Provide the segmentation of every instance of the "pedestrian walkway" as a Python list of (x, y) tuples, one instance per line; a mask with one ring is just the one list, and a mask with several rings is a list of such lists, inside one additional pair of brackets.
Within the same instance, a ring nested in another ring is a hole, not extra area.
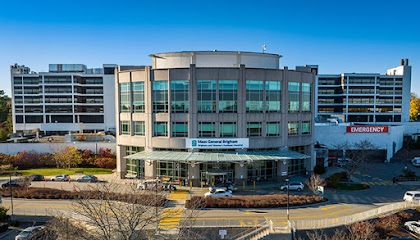
[(397, 185), (397, 183), (393, 183), (390, 181), (377, 181), (371, 180), (373, 181), (367, 181), (361, 182), (364, 184), (373, 186), (374, 185), (378, 186), (382, 186)]
[(185, 201), (187, 198), (188, 194), (188, 190), (176, 190), (171, 192), (169, 197), (168, 200), (177, 201)]
[(177, 228), (181, 219), (183, 211), (183, 209), (165, 209), (162, 214), (162, 217), (159, 223), (159, 227), (160, 229), (171, 228)]

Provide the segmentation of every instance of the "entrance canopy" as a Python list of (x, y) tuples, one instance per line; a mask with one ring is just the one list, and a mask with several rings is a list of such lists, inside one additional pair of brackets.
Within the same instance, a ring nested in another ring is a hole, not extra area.
[(198, 163), (203, 162), (250, 162), (257, 161), (278, 160), (299, 159), (303, 159), (310, 158), (310, 156), (288, 150), (274, 150), (270, 151), (251, 151), (239, 153), (235, 152), (222, 152), (218, 153), (212, 152), (187, 152), (165, 151), (145, 151), (134, 154), (124, 157), (128, 159), (149, 160), (173, 161), (184, 162)]

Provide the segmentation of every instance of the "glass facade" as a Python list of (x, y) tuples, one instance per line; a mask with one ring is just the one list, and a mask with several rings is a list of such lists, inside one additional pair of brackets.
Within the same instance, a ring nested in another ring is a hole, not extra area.
[(262, 180), (266, 180), (274, 178), (276, 178), (277, 174), (277, 165), (275, 161), (256, 161), (248, 164), (248, 179), (252, 182), (258, 179)]
[(143, 121), (134, 121), (134, 135), (139, 136), (145, 136), (145, 122)]
[(154, 132), (153, 136), (156, 137), (167, 137), (168, 135), (168, 126), (167, 122), (156, 122), (154, 123), (153, 132)]
[(168, 82), (166, 81), (154, 81), (152, 85), (152, 108), (154, 113), (167, 113), (168, 111)]
[(302, 83), (302, 111), (311, 111), (311, 84), (309, 83)]
[(261, 136), (262, 134), (262, 124), (259, 122), (248, 122), (247, 125), (247, 136), (250, 137), (254, 137)]
[(264, 82), (262, 81), (246, 81), (246, 111), (249, 112), (262, 112), (263, 110), (263, 104)]
[(237, 94), (238, 86), (237, 81), (233, 80), (220, 80), (219, 83), (219, 112), (237, 112)]
[(197, 108), (199, 113), (206, 112), (216, 112), (216, 97), (217, 81), (213, 80), (199, 80), (201, 81), (197, 81), (197, 101), (198, 99)]
[[(127, 173), (130, 174), (135, 175), (139, 177), (144, 177), (144, 172), (145, 164), (144, 160), (132, 159), (126, 159), (126, 160)], [(126, 156), (128, 156), (145, 150), (141, 147), (137, 147), (125, 146)]]
[(133, 89), (133, 111), (136, 112), (142, 113), (145, 112), (145, 105), (144, 82), (134, 82), (132, 83)]
[(300, 83), (296, 82), (289, 82), (288, 85), (288, 110), (292, 112), (297, 111), (299, 111), (300, 106), (300, 99), (299, 101), (300, 96), (299, 91), (300, 93)]
[(293, 122), (288, 122), (288, 135), (298, 135), (299, 133), (299, 126), (298, 122), (297, 122), (291, 121)]
[(266, 111), (269, 112), (279, 112), (281, 109), (281, 82), (275, 81), (266, 81)]
[(236, 123), (232, 122), (221, 122), (220, 125), (220, 137), (236, 137)]
[(172, 181), (176, 181), (180, 178), (184, 179), (188, 177), (188, 165), (189, 164), (170, 161), (157, 161), (156, 164), (156, 173), (158, 177), (168, 177), (172, 179)]
[(199, 127), (199, 137), (216, 137), (215, 124), (214, 122), (199, 122), (198, 129)]
[(172, 137), (188, 137), (188, 122), (175, 122), (173, 123), (172, 124)]
[(301, 125), (302, 125), (301, 131), (303, 135), (307, 135), (311, 134), (311, 125), (310, 121), (303, 121)]
[(131, 125), (130, 121), (121, 121), (120, 124), (120, 134), (123, 135), (131, 135), (131, 130), (130, 125)]
[(131, 112), (131, 106), (130, 108), (131, 103), (130, 90), (130, 83), (121, 83), (119, 84), (120, 94), (120, 112)]
[(189, 104), (189, 100), (188, 93), (189, 85), (188, 81), (171, 81), (171, 111), (174, 112), (188, 112)]
[(269, 136), (280, 136), (280, 131), (281, 133), (280, 127), (280, 123), (278, 122), (267, 122), (266, 127), (266, 135)]

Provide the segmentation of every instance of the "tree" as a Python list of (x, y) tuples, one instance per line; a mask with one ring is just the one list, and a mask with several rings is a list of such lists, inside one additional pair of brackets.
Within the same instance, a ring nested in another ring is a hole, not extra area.
[(420, 100), (416, 94), (415, 93), (411, 93), (410, 108), (410, 121), (416, 121), (417, 119), (418, 114), (420, 110)]
[(7, 138), (8, 140), (8, 135), (5, 129), (1, 128), (0, 129), (0, 142), (6, 142)]
[(61, 149), (53, 154), (54, 159), (56, 162), (57, 169), (59, 167), (67, 167), (69, 168), (78, 166), (78, 164), (82, 163), (82, 154), (78, 151), (77, 147), (68, 146), (66, 147)]
[(3, 90), (0, 90), (0, 123), (5, 122), (7, 118), (10, 109), (11, 103), (11, 102), (10, 98), (6, 95), (5, 95)]
[(325, 186), (325, 180), (318, 175), (317, 174), (313, 174), (312, 176), (311, 174), (310, 180), (306, 182), (307, 185), (310, 190), (315, 194), (318, 192), (318, 186)]

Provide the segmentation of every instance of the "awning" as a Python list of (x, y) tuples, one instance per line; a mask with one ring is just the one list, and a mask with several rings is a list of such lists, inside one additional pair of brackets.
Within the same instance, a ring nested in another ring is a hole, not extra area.
[(128, 159), (149, 160), (173, 161), (184, 162), (189, 162), (193, 163), (198, 162), (250, 162), (255, 161), (278, 160), (299, 159), (303, 159), (310, 158), (310, 156), (306, 155), (296, 152), (288, 150), (279, 150), (277, 151), (273, 150), (271, 151), (252, 151), (239, 153), (235, 152), (222, 152), (218, 153), (212, 152), (187, 152), (165, 151), (145, 151), (134, 154), (124, 157)]

